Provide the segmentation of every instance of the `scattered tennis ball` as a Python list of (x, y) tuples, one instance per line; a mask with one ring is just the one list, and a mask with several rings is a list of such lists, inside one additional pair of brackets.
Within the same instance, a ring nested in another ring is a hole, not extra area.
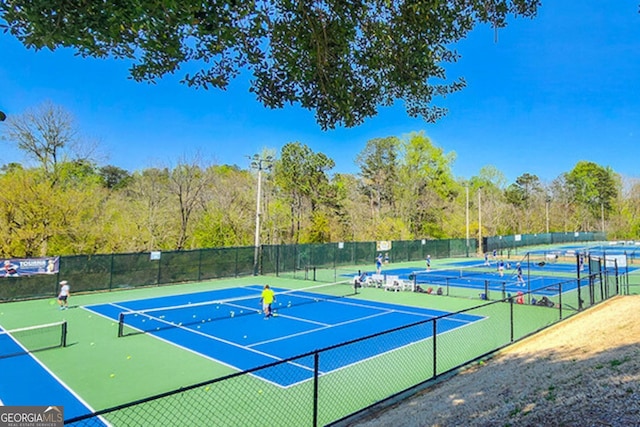
[(90, 346), (94, 346), (94, 344), (96, 343), (92, 342), (91, 341)]
[(205, 388), (204, 390), (207, 392), (210, 391), (210, 387), (208, 386), (206, 387)]
[(247, 337), (247, 335), (244, 335), (243, 338), (246, 339)]
[(113, 374), (112, 372), (110, 375), (110, 378), (114, 378), (115, 376), (114, 372)]
[(126, 358), (128, 359), (126, 360), (130, 360), (131, 358), (131, 357), (129, 354)]
[(193, 318), (196, 318), (196, 315), (194, 313)]
[(258, 393), (261, 394), (264, 392), (262, 390), (258, 390)]

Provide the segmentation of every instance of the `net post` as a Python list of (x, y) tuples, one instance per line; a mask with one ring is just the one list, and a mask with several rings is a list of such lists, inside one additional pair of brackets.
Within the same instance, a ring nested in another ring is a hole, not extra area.
[(562, 292), (563, 284), (561, 281), (558, 286), (559, 286), (559, 291), (558, 295), (559, 303), (558, 301), (559, 309), (559, 320), (562, 320), (563, 318), (563, 313), (562, 296)]
[(67, 322), (66, 320), (62, 323), (61, 334), (61, 345), (62, 347), (66, 347), (67, 345), (67, 337), (68, 329)]
[(118, 337), (123, 337), (124, 335), (124, 312), (120, 312), (118, 318)]
[(489, 289), (489, 281), (487, 280), (486, 279), (484, 285), (485, 297), (488, 302), (490, 300)]

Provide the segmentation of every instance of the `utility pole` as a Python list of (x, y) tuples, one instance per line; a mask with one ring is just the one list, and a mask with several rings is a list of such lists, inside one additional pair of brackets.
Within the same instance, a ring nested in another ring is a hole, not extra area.
[(257, 171), (257, 185), (256, 208), (255, 233), (254, 252), (254, 275), (258, 275), (259, 273), (260, 238), (261, 211), (261, 195), (262, 173), (263, 170), (269, 170), (273, 163), (273, 158), (270, 156), (262, 157), (257, 154), (249, 158), (251, 159), (251, 168)]

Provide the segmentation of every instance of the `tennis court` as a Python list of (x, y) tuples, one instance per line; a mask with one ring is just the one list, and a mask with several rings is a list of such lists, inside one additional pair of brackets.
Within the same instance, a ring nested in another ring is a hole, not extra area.
[[(445, 315), (450, 312), (361, 299), (349, 284), (339, 283), (298, 290), (276, 288), (275, 317), (265, 319), (260, 311), (261, 284), (252, 284), (241, 287), (85, 306), (85, 309), (119, 323), (120, 334), (124, 335), (123, 340), (136, 340), (135, 334), (143, 333), (241, 371), (250, 369), (395, 328)], [(433, 332), (427, 327), (420, 334), (391, 342), (382, 338), (373, 345), (371, 341), (353, 344), (348, 358), (326, 358), (320, 362), (320, 376), (431, 337)], [(314, 374), (314, 359), (310, 356), (285, 365), (277, 372), (270, 370), (259, 371), (255, 375), (276, 386), (289, 387), (312, 379)], [(445, 333), (482, 320), (482, 316), (458, 314), (439, 322), (437, 333)]]
[(23, 328), (10, 331), (6, 331), (0, 328), (0, 370), (2, 377), (0, 384), (0, 405), (24, 405), (27, 401), (30, 405), (41, 406), (55, 406), (64, 408), (64, 416), (68, 418), (85, 414), (92, 410), (85, 402), (34, 356), (33, 352), (65, 346), (64, 345), (66, 323), (58, 322), (34, 328)]
[[(400, 280), (411, 281), (423, 288), (430, 287), (453, 287), (471, 289), (480, 292), (489, 290), (515, 294), (519, 291), (528, 290), (535, 290), (537, 294), (550, 297), (557, 295), (560, 289), (558, 284), (574, 280), (562, 287), (563, 292), (574, 290), (578, 286), (575, 282), (575, 275), (571, 277), (566, 275), (534, 274), (523, 268), (523, 274), (524, 284), (517, 281), (514, 262), (510, 268), (505, 269), (502, 277), (498, 271), (494, 261), (491, 266), (477, 265), (477, 261), (463, 261), (438, 268), (427, 270), (417, 270), (409, 268), (388, 268), (384, 270), (384, 275), (391, 276), (398, 276)], [(540, 269), (534, 272), (539, 273)]]

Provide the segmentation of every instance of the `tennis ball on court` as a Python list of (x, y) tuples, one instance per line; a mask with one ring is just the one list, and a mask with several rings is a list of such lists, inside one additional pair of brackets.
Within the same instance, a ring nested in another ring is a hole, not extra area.
[(243, 338), (246, 339), (247, 337), (247, 335), (244, 335)]
[(211, 391), (210, 390), (210, 388), (208, 385), (207, 388), (206, 386), (204, 390), (207, 392)]
[(262, 390), (258, 390), (258, 393), (261, 394), (264, 392)]
[(129, 354), (126, 358), (128, 359), (126, 360), (130, 360), (131, 358), (131, 357)]
[(96, 343), (92, 342), (91, 341), (90, 346), (94, 346), (95, 344)]
[(114, 372), (113, 374), (112, 372), (110, 375), (110, 378), (114, 378), (115, 376)]
[(193, 315), (193, 318), (196, 318), (196, 315)]

